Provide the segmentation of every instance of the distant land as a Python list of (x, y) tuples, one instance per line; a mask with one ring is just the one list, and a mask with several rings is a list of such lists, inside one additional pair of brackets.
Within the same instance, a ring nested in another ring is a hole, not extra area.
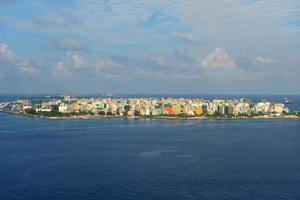
[(249, 98), (239, 98), (227, 99), (217, 98), (209, 100), (201, 97), (155, 97), (147, 96), (139, 97), (135, 96), (129, 97), (118, 97), (108, 93), (93, 97), (85, 97), (63, 95), (51, 96), (47, 95), (43, 96), (28, 97), (12, 101), (0, 103), (0, 111), (10, 113), (26, 116), (30, 116), (51, 119), (79, 119), (102, 118), (147, 118), (170, 119), (205, 119), (209, 118), (218, 119), (293, 119), (299, 119), (300, 113), (290, 109), (284, 104), (290, 104), (294, 101), (285, 97), (285, 102), (275, 102), (262, 99), (258, 101), (254, 101)]

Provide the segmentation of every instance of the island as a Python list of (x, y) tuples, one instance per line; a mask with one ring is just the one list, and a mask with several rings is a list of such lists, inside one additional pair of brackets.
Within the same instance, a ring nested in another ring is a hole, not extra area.
[(128, 118), (132, 119), (143, 118), (174, 119), (205, 119), (207, 118), (222, 119), (299, 119), (300, 113), (290, 110), (284, 103), (262, 100), (255, 102), (248, 98), (232, 99), (217, 99), (209, 100), (202, 98), (120, 98), (106, 97), (96, 98), (76, 97), (64, 96), (60, 98), (42, 98), (22, 99), (10, 102), (4, 102), (0, 103), (0, 112), (3, 112), (49, 119), (80, 119), (103, 118)]

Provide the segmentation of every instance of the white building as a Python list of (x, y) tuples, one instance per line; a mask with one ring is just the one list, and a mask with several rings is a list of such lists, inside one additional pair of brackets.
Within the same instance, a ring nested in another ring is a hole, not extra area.
[(68, 111), (68, 107), (65, 105), (59, 105), (58, 110), (60, 113), (67, 113)]

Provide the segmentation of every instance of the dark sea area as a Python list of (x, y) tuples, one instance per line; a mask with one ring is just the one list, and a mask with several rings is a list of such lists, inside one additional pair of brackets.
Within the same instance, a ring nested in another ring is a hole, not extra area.
[[(128, 199), (148, 200), (149, 199), (171, 200), (192, 199), (224, 199), (233, 200), (237, 199), (258, 200), (272, 199), (281, 200), (295, 200), (300, 199), (300, 120), (211, 120), (167, 120), (141, 119), (137, 120), (115, 119), (67, 120), (47, 120), (0, 113), (0, 200), (84, 200), (105, 199), (109, 200)], [(282, 102), (285, 95), (279, 96), (249, 96), (253, 100), (265, 99), (271, 101)], [(0, 95), (0, 101), (10, 101), (35, 95)], [(288, 107), (294, 110), (300, 110), (300, 96), (286, 96), (295, 102)], [(238, 98), (247, 96), (228, 96), (206, 95), (198, 97), (211, 98)]]

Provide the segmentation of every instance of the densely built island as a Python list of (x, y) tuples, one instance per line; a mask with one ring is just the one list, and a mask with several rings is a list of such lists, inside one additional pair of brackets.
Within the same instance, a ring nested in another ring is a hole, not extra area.
[(299, 118), (300, 115), (288, 109), (283, 103), (273, 102), (262, 100), (258, 102), (254, 102), (247, 98), (235, 99), (220, 99), (208, 100), (201, 98), (110, 98), (106, 97), (100, 98), (87, 98), (65, 96), (61, 98), (31, 99), (26, 99), (9, 102), (0, 103), (0, 111), (29, 116), (35, 116), (43, 118), (56, 119), (74, 119), (110, 117), (139, 118), (160, 118), (175, 119), (179, 118), (188, 119), (206, 118), (237, 119), (244, 118), (248, 119), (255, 118)]

